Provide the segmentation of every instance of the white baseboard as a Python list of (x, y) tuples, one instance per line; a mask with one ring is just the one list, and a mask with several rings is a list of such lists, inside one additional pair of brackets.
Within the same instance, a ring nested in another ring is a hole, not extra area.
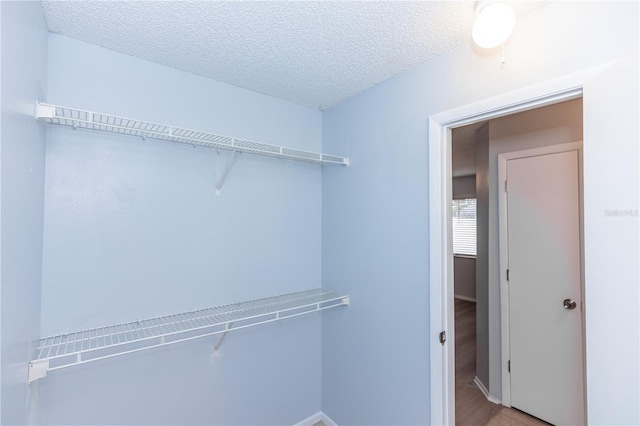
[(477, 376), (476, 376), (473, 381), (473, 382), (487, 399), (489, 401), (495, 404), (500, 405), (501, 401), (498, 399), (489, 394), (488, 390), (487, 389)]
[(489, 395), (487, 399), (488, 399), (488, 401), (493, 403), (497, 405), (502, 405), (501, 400), (491, 395)]
[(469, 297), (461, 295), (454, 295), (454, 298), (471, 302), (476, 302), (476, 299), (474, 298)]
[(488, 399), (489, 394), (488, 391), (484, 385), (476, 375), (473, 381), (473, 382), (487, 399)]
[(312, 426), (317, 423), (321, 421), (327, 426), (338, 426), (332, 419), (322, 412), (318, 412), (294, 425), (295, 426)]
[(332, 419), (325, 414), (324, 413), (320, 413), (322, 414), (322, 419), (323, 423), (327, 426), (338, 426)]
[(295, 426), (311, 426), (317, 423), (322, 420), (322, 412), (319, 412), (301, 421), (294, 425)]

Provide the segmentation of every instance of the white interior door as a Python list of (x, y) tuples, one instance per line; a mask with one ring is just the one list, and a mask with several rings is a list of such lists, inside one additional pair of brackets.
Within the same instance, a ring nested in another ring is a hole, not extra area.
[(579, 157), (577, 150), (507, 160), (507, 233), (508, 245), (511, 406), (556, 425), (577, 425), (585, 423), (581, 278)]

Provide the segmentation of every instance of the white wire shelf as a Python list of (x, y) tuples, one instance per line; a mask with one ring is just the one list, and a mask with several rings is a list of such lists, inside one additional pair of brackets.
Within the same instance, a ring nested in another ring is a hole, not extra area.
[(44, 103), (36, 102), (36, 118), (51, 124), (67, 126), (77, 129), (84, 129), (159, 140), (204, 147), (234, 151), (319, 164), (349, 165), (349, 159), (345, 157), (262, 143), (167, 125), (153, 123), (96, 112)]
[(29, 383), (45, 376), (50, 371), (109, 358), (218, 334), (223, 334), (214, 351), (214, 357), (227, 332), (321, 311), (349, 304), (349, 296), (321, 289), (314, 289), (300, 292), (222, 306), (202, 309), (154, 318), (134, 321), (41, 338), (32, 360), (29, 365)]

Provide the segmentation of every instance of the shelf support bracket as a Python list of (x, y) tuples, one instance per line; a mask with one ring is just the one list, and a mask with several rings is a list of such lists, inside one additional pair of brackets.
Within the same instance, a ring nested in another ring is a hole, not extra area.
[(213, 357), (218, 357), (219, 355), (219, 349), (225, 339), (233, 324), (232, 321), (231, 323), (227, 323), (225, 326), (225, 331), (222, 335), (220, 339), (214, 348)]
[(43, 360), (32, 361), (29, 363), (28, 376), (28, 383), (31, 383), (36, 380), (47, 376), (47, 372), (49, 368), (49, 362), (48, 358)]
[(217, 184), (216, 185), (215, 195), (219, 197), (221, 194), (221, 189), (223, 184), (232, 166), (237, 150), (233, 150), (231, 155), (219, 180)]

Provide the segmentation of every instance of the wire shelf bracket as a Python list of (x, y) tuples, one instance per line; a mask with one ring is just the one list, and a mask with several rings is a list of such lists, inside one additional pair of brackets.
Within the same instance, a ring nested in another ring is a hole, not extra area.
[(221, 345), (229, 332), (348, 305), (350, 300), (348, 295), (342, 295), (323, 289), (314, 289), (305, 291), (227, 305), (185, 312), (176, 314), (61, 334), (40, 339), (33, 357), (28, 366), (28, 384), (44, 377), (51, 371), (114, 357), (219, 334), (222, 335), (214, 349), (213, 356), (217, 357)]
[(222, 174), (216, 185), (215, 191), (215, 195), (219, 197), (221, 194), (221, 189), (228, 174), (233, 164), (234, 159), (236, 154), (238, 151), (237, 150), (233, 150), (231, 155), (227, 162)]
[[(225, 150), (235, 152), (245, 153), (306, 162), (323, 165), (338, 165), (349, 166), (349, 158), (340, 156), (291, 148), (225, 136), (167, 125), (154, 123), (102, 113), (45, 103), (36, 101), (35, 118), (50, 124), (68, 126), (77, 129), (81, 129), (112, 133), (142, 138), (143, 140), (150, 139)], [(229, 171), (232, 161), (230, 160), (221, 178), (216, 185), (216, 195), (220, 196), (220, 189)]]
[(213, 357), (218, 357), (219, 355), (219, 350), (226, 337), (228, 334), (233, 323), (229, 323), (226, 327), (225, 331), (224, 332), (220, 338), (218, 342), (214, 348), (213, 355)]

